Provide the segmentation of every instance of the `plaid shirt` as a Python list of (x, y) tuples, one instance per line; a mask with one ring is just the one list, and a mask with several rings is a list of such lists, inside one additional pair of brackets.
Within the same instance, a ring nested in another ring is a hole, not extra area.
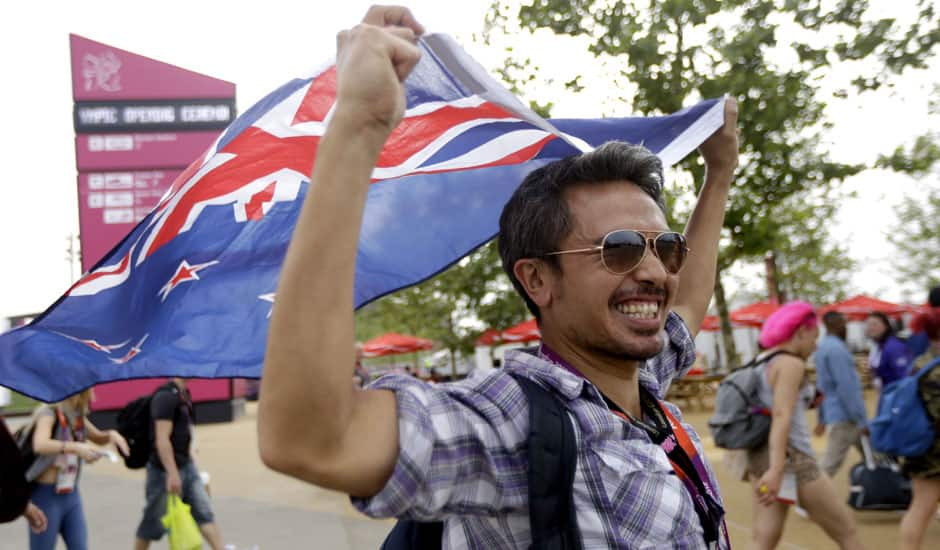
[[(504, 369), (499, 369), (452, 384), (429, 385), (409, 377), (393, 375), (379, 379), (370, 387), (393, 390), (397, 397), (399, 424), (399, 456), (391, 477), (379, 494), (367, 499), (352, 498), (354, 506), (371, 517), (401, 517), (422, 520), (445, 520), (444, 549), (477, 549), (528, 548), (531, 544), (527, 502), (526, 448), (528, 429), (528, 406), (520, 386), (505, 371), (517, 372), (551, 389), (566, 401), (575, 429), (578, 445), (578, 460), (573, 491), (578, 523), (584, 548), (705, 548), (703, 532), (692, 501), (661, 447), (651, 441), (645, 431), (617, 418), (608, 408), (598, 390), (590, 382), (538, 356), (520, 351), (507, 352)], [(640, 384), (662, 399), (672, 379), (687, 372), (694, 360), (694, 341), (681, 318), (670, 311), (665, 328), (668, 343), (660, 354), (644, 363), (639, 371)], [(692, 427), (682, 422), (703, 458), (702, 443)], [(681, 421), (679, 408), (667, 403), (669, 410)], [(717, 487), (714, 473), (706, 461), (710, 481)]]

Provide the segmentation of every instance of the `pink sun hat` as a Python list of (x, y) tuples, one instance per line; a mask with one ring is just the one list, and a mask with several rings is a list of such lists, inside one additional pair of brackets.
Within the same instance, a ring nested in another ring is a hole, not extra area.
[(790, 339), (800, 326), (814, 326), (817, 322), (815, 310), (811, 303), (803, 301), (792, 301), (783, 305), (767, 318), (762, 327), (759, 338), (759, 343), (764, 350), (777, 346)]

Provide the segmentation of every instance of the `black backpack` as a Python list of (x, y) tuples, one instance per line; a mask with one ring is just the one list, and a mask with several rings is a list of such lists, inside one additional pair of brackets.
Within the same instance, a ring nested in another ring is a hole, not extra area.
[[(533, 550), (581, 550), (581, 545), (572, 494), (576, 463), (576, 438), (564, 404), (550, 392), (529, 379), (514, 374), (529, 402), (529, 430), (527, 447), (529, 511)], [(421, 522), (410, 520), (399, 520), (381, 546), (381, 550), (436, 550), (442, 548), (443, 522)]]
[(143, 468), (149, 460), (153, 445), (153, 424), (150, 412), (152, 399), (159, 391), (179, 391), (175, 384), (171, 382), (160, 387), (151, 394), (139, 397), (130, 402), (121, 409), (117, 417), (117, 430), (124, 438), (128, 444), (129, 454), (123, 458), (126, 466), (131, 469)]

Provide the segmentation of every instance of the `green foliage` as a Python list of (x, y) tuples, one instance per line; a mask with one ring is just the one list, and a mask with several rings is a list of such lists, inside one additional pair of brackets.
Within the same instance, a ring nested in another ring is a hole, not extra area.
[(486, 327), (506, 328), (525, 319), (528, 315), (523, 301), (518, 297), (502, 269), (495, 240), (477, 250), (446, 271), (420, 284), (385, 297), (357, 311), (356, 318), (356, 339), (363, 341), (387, 332), (399, 332), (431, 339), (453, 353), (471, 354), (475, 340), (484, 329), (464, 323), (474, 317)]
[(932, 135), (928, 134), (917, 137), (908, 151), (903, 146), (899, 146), (891, 155), (879, 157), (876, 165), (883, 168), (887, 168), (898, 172), (907, 173), (916, 177), (925, 176), (940, 159), (940, 146), (938, 142), (940, 134)]
[(924, 197), (905, 197), (898, 211), (899, 222), (887, 235), (890, 242), (897, 247), (896, 261), (893, 266), (898, 271), (898, 277), (917, 283), (920, 287), (926, 289), (940, 284), (940, 218), (940, 185), (937, 185), (937, 174), (932, 175), (933, 182)]
[[(785, 287), (808, 298), (837, 297), (852, 268), (843, 247), (826, 245), (831, 208), (800, 208), (812, 198), (832, 192), (841, 181), (866, 167), (832, 161), (819, 139), (828, 124), (824, 116), (828, 100), (820, 91), (820, 79), (836, 62), (862, 60), (854, 83), (858, 90), (876, 89), (907, 68), (924, 68), (940, 37), (940, 28), (931, 1), (918, 0), (918, 19), (906, 27), (891, 19), (866, 20), (867, 0), (680, 0), (534, 0), (516, 9), (496, 1), (488, 18), (489, 32), (508, 27), (511, 15), (529, 32), (547, 28), (557, 34), (589, 39), (592, 54), (618, 58), (624, 78), (638, 87), (630, 101), (633, 112), (656, 114), (673, 112), (700, 99), (728, 94), (739, 99), (739, 126), (741, 130), (741, 160), (727, 208), (720, 271), (740, 260), (757, 260), (768, 250), (777, 250), (784, 262)], [(697, 193), (705, 176), (701, 158), (693, 154), (678, 167), (690, 173), (689, 185), (670, 188), (673, 194)], [(676, 227), (689, 213), (677, 209), (669, 223)], [(813, 227), (812, 231), (795, 232), (791, 223), (800, 228)], [(668, 204), (680, 205), (673, 195)], [(833, 100), (848, 94), (842, 89)]]
[(887, 234), (889, 241), (897, 247), (896, 261), (894, 265), (899, 279), (914, 282), (923, 289), (940, 284), (940, 180), (940, 172), (934, 169), (940, 162), (940, 134), (933, 133), (917, 137), (909, 149), (898, 147), (891, 155), (879, 157), (878, 166), (909, 174), (922, 179), (927, 194), (921, 196), (909, 196), (904, 198), (897, 212), (899, 221)]
[(831, 303), (846, 298), (849, 293), (851, 276), (858, 264), (848, 256), (846, 245), (831, 238), (828, 232), (822, 229), (821, 220), (829, 219), (834, 216), (842, 197), (818, 196), (803, 198), (796, 204), (790, 204), (781, 209), (781, 231), (774, 249), (777, 257), (777, 274), (780, 287), (787, 300), (802, 299), (817, 304)]
[[(838, 183), (866, 167), (833, 162), (821, 145), (827, 102), (848, 96), (846, 89), (824, 98), (819, 86), (821, 77), (835, 62), (863, 60), (853, 82), (857, 90), (877, 89), (908, 68), (924, 68), (940, 37), (940, 27), (931, 0), (917, 0), (918, 18), (906, 27), (892, 19), (866, 20), (867, 0), (534, 0), (513, 8), (497, 0), (485, 20), (484, 41), (517, 21), (527, 30), (548, 29), (558, 34), (582, 37), (596, 56), (614, 60), (622, 79), (630, 83), (629, 99), (621, 98), (630, 112), (652, 115), (673, 112), (701, 99), (730, 93), (740, 102), (741, 161), (726, 213), (719, 272), (738, 261), (759, 260), (768, 249), (777, 251), (781, 287), (791, 296), (823, 302), (840, 298), (853, 267), (842, 246), (826, 236), (836, 205)], [(433, 339), (452, 352), (468, 352), (484, 327), (507, 327), (529, 316), (501, 269), (494, 243), (489, 243), (447, 271), (415, 287), (382, 299), (356, 312), (357, 338), (363, 340), (391, 330)], [(667, 200), (674, 210), (669, 224), (680, 228), (692, 201), (682, 199), (700, 191), (705, 166), (695, 154), (676, 167), (688, 177), (679, 177)], [(497, 74), (519, 97), (543, 82), (536, 61), (517, 55), (510, 46)], [(879, 165), (918, 174), (930, 168), (938, 154), (936, 145), (927, 141), (879, 160)], [(575, 93), (595, 85), (578, 74), (563, 81), (564, 89)], [(554, 104), (528, 101), (533, 110), (547, 118)]]

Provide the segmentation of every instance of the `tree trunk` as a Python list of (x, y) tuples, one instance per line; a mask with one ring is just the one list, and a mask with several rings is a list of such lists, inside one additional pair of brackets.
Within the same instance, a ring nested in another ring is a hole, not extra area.
[(454, 382), (457, 378), (457, 366), (455, 357), (456, 357), (455, 351), (452, 348), (450, 351), (450, 355), (452, 371), (452, 379)]
[(722, 282), (720, 269), (718, 269), (716, 275), (714, 296), (720, 320), (721, 336), (725, 351), (727, 364), (723, 365), (729, 370), (733, 370), (740, 365), (739, 358), (734, 341), (726, 297)]
[(783, 304), (787, 300), (780, 284), (775, 252), (771, 250), (766, 253), (765, 258), (765, 268), (767, 288), (768, 298), (771, 303)]

